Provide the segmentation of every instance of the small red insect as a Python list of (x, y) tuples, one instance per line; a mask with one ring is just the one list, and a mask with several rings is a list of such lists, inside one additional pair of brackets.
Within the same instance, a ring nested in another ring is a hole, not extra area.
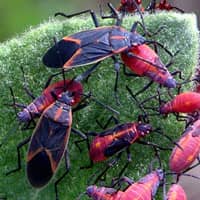
[(172, 99), (172, 100), (168, 102), (163, 105), (162, 104), (160, 108), (160, 112), (161, 114), (178, 113), (194, 113), (194, 112), (199, 110), (200, 108), (200, 94), (196, 92), (188, 91), (189, 92), (184, 92), (179, 94)]
[(185, 192), (183, 188), (178, 184), (172, 184), (169, 189), (166, 198), (165, 196), (165, 200), (187, 200), (187, 197)]
[(120, 181), (126, 182), (129, 184), (128, 188), (127, 188), (123, 191), (119, 190), (115, 190), (114, 188), (98, 187), (94, 185), (88, 187), (86, 191), (86, 194), (94, 200), (128, 200), (132, 199), (143, 200), (148, 200), (152, 199), (155, 195), (160, 184), (160, 183), (163, 179), (164, 175), (163, 170), (159, 169), (157, 169), (149, 174), (142, 178), (138, 181), (134, 183), (130, 178), (125, 177)]
[[(121, 0), (120, 3), (120, 5), (118, 9), (117, 10), (122, 13), (130, 13), (137, 12), (139, 7), (140, 10), (143, 11), (144, 11), (144, 8), (142, 6), (142, 0)], [(137, 5), (138, 7), (137, 9)]]
[(183, 13), (185, 12), (181, 9), (177, 7), (173, 6), (168, 2), (166, 1), (168, 0), (161, 0), (160, 2), (156, 4), (156, 9), (162, 10), (166, 10), (169, 11), (175, 9), (182, 13)]
[(42, 93), (39, 97), (38, 97), (31, 103), (27, 106), (21, 111), (17, 114), (18, 119), (22, 122), (27, 122), (37, 116), (40, 116), (43, 111), (56, 100), (61, 93), (67, 90), (68, 91), (73, 92), (74, 94), (73, 99), (74, 97), (74, 102), (72, 106), (80, 102), (81, 95), (83, 92), (83, 88), (80, 82), (74, 81), (76, 80), (69, 80), (71, 79), (63, 81), (64, 80), (62, 80), (52, 84), (47, 87)]
[(194, 161), (198, 156), (200, 152), (200, 119), (198, 119), (192, 124), (188, 126), (181, 137), (178, 142), (177, 142), (179, 146), (175, 146), (171, 154), (169, 162), (169, 166), (171, 171), (178, 173), (180, 173), (186, 170)]
[(149, 124), (147, 124), (139, 122), (133, 122), (131, 123), (126, 123), (118, 125), (117, 124), (114, 128), (108, 129), (98, 134), (93, 140), (90, 146), (89, 154), (90, 156), (91, 161), (96, 162), (100, 162), (107, 159), (107, 158), (112, 156), (118, 152), (128, 147), (141, 137), (143, 137), (150, 133), (152, 130), (152, 126)]
[[(121, 57), (124, 63), (130, 70), (134, 72), (134, 74), (141, 76), (145, 76), (158, 83), (168, 88), (175, 88), (176, 86), (176, 81), (172, 76), (160, 59), (156, 52), (147, 45), (145, 44), (139, 46), (133, 47), (128, 50), (128, 52), (122, 53), (121, 52)], [(133, 56), (129, 56), (130, 52)], [(140, 60), (139, 58), (143, 59), (144, 60)], [(155, 67), (152, 63), (153, 64), (157, 65)], [(149, 63), (147, 62), (145, 61), (149, 61)], [(157, 66), (159, 66), (159, 67), (160, 68), (156, 67)]]
[(181, 9), (177, 7), (173, 6), (166, 0), (162, 0), (158, 3), (156, 3), (156, 0), (151, 0), (151, 1), (148, 6), (145, 10), (149, 11), (162, 10), (170, 11), (175, 9), (176, 10), (182, 13), (184, 13), (184, 10)]
[[(127, 167), (131, 160), (131, 156), (130, 152), (129, 147), (140, 138), (145, 136), (151, 132), (153, 131), (152, 127), (150, 124), (138, 122), (129, 122), (131, 123), (126, 123), (118, 125), (114, 126), (116, 127), (111, 128), (99, 133), (87, 133), (90, 135), (96, 135), (94, 139), (92, 141), (90, 145), (89, 144), (89, 140), (86, 141), (88, 141), (88, 145), (90, 161), (90, 165), (81, 167), (81, 169), (87, 168), (91, 168), (92, 167), (94, 163), (101, 162), (108, 159), (110, 157), (117, 154), (117, 156), (112, 160), (110, 162), (107, 166), (97, 177), (94, 182), (95, 183), (106, 173), (108, 169), (114, 165), (118, 160), (121, 155), (122, 150), (126, 150), (127, 156), (127, 162), (120, 172), (119, 174), (122, 174), (125, 168)], [(152, 143), (148, 145), (155, 145)], [(83, 141), (82, 139), (80, 142)]]

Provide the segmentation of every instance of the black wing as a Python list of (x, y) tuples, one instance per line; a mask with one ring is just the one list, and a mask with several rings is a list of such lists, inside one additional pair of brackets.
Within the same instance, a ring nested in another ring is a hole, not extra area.
[(115, 28), (111, 26), (111, 27), (107, 26), (109, 27), (102, 27), (90, 30), (80, 32), (64, 38), (47, 51), (43, 58), (43, 62), (46, 66), (55, 68), (59, 68), (63, 66), (64, 65), (66, 69), (72, 67), (76, 66), (85, 65), (97, 62), (103, 59), (112, 55), (112, 48), (110, 44), (110, 32)]
[(63, 155), (67, 145), (70, 133), (70, 126), (65, 126), (62, 124), (54, 121), (48, 118), (44, 115), (42, 115), (34, 132), (29, 149), (28, 153), (27, 174), (29, 180), (33, 187), (41, 187), (48, 183), (55, 171)]

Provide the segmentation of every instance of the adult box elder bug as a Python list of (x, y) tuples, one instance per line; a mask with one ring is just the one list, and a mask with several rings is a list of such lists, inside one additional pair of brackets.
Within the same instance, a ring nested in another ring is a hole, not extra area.
[[(76, 91), (68, 91), (68, 90), (58, 95), (54, 94), (57, 98), (57, 100), (54, 100), (48, 107), (44, 109), (34, 130), (33, 135), (25, 140), (19, 144), (17, 148), (18, 154), (18, 167), (15, 169), (7, 173), (7, 175), (16, 171), (21, 168), (20, 159), (20, 153), (19, 151), (21, 147), (31, 141), (27, 157), (27, 175), (29, 181), (33, 187), (42, 187), (46, 185), (50, 180), (54, 174), (57, 169), (61, 159), (65, 153), (67, 171), (55, 182), (55, 186), (56, 198), (58, 197), (57, 190), (57, 186), (59, 182), (63, 179), (68, 172), (69, 168), (69, 161), (68, 157), (67, 146), (70, 134), (70, 130), (84, 138), (86, 136), (79, 131), (71, 128), (72, 122), (72, 107), (79, 98), (75, 100)], [(97, 100), (94, 100), (98, 103), (108, 109), (105, 105)], [(70, 83), (73, 84), (73, 79)], [(82, 93), (78, 95), (83, 95)], [(63, 89), (63, 85), (61, 88)]]
[[(114, 64), (116, 72), (115, 89), (115, 93), (117, 90), (117, 84), (119, 75), (119, 71), (120, 65), (115, 56), (117, 54), (128, 51), (129, 48), (147, 43), (155, 43), (164, 48), (163, 45), (155, 41), (148, 41), (141, 35), (136, 32), (137, 25), (139, 24), (146, 30), (144, 26), (139, 22), (135, 22), (132, 27), (131, 31), (127, 31), (127, 30), (119, 26), (121, 23), (120, 19), (119, 14), (111, 4), (108, 4), (113, 14), (112, 17), (117, 19), (116, 25), (110, 26), (105, 26), (99, 27), (96, 16), (93, 11), (89, 10), (84, 11), (70, 15), (66, 15), (63, 13), (56, 13), (56, 15), (60, 15), (64, 16), (68, 18), (88, 12), (90, 12), (96, 28), (94, 29), (79, 32), (63, 38), (47, 51), (43, 57), (43, 62), (47, 67), (56, 68), (63, 68), (67, 70), (77, 67), (86, 65), (98, 62), (110, 57), (114, 60)], [(154, 63), (150, 63), (159, 68), (161, 68)]]
[[(50, 83), (53, 77), (58, 75), (62, 73), (62, 72), (57, 73), (50, 76), (46, 84), (45, 85), (45, 89), (43, 90), (41, 95), (36, 98), (33, 97), (34, 96), (26, 85), (25, 91), (26, 91), (28, 95), (34, 98), (34, 100), (28, 105), (27, 106), (22, 104), (16, 103), (15, 100), (13, 92), (11, 88), (11, 93), (13, 97), (13, 104), (8, 104), (17, 107), (23, 108), (23, 110), (17, 113), (17, 117), (20, 122), (28, 122), (37, 116), (40, 116), (43, 111), (51, 104), (55, 101), (62, 92), (68, 91), (73, 93), (74, 102), (73, 102), (72, 106), (73, 106), (77, 105), (80, 101), (83, 94), (83, 87), (81, 83), (84, 79), (85, 79), (95, 70), (99, 63), (97, 63), (85, 72), (72, 79), (61, 80), (51, 84)], [(26, 81), (24, 77), (24, 81), (26, 84)], [(106, 107), (109, 109), (109, 106)]]
[[(45, 186), (50, 180), (54, 174), (57, 169), (61, 159), (65, 153), (66, 165), (67, 170), (55, 183), (56, 200), (58, 198), (57, 189), (57, 185), (64, 177), (67, 173), (69, 169), (69, 163), (67, 147), (68, 142), (70, 134), (72, 122), (72, 112), (71, 107), (74, 102), (73, 92), (66, 91), (60, 94), (57, 100), (50, 105), (45, 109), (40, 117), (38, 122), (33, 132), (32, 137), (29, 137), (19, 144), (17, 149), (18, 151), (18, 167), (13, 170), (8, 172), (7, 175), (16, 171), (21, 168), (20, 159), (20, 154), (19, 149), (24, 145), (31, 141), (29, 147), (27, 158), (27, 176), (30, 183), (33, 187), (39, 188)], [(74, 129), (74, 132), (84, 137), (82, 133)]]

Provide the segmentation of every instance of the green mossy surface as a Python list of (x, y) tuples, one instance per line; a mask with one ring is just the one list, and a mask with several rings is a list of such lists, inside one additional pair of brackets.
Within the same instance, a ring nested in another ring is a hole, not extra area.
[[(27, 145), (21, 149), (22, 167), (20, 171), (5, 177), (6, 172), (16, 167), (17, 161), (17, 156), (16, 147), (19, 142), (32, 134), (32, 130), (21, 131), (16, 120), (15, 114), (12, 108), (3, 104), (12, 102), (12, 98), (9, 91), (9, 87), (12, 86), (18, 103), (28, 104), (32, 101), (26, 94), (23, 89), (23, 80), (20, 66), (23, 66), (28, 84), (35, 96), (39, 96), (49, 76), (59, 70), (55, 69), (49, 69), (44, 66), (41, 61), (44, 54), (53, 44), (53, 37), (56, 36), (60, 39), (64, 36), (83, 30), (94, 28), (91, 18), (87, 16), (81, 18), (74, 18), (61, 21), (52, 19), (47, 22), (29, 30), (15, 38), (4, 43), (0, 44), (0, 75), (1, 79), (0, 86), (0, 103), (1, 107), (0, 118), (0, 138), (2, 139), (9, 135), (0, 149), (0, 195), (5, 196), (10, 200), (32, 200), (36, 199), (49, 200), (55, 198), (54, 187), (53, 182), (65, 171), (64, 158), (53, 180), (44, 188), (38, 190), (31, 187), (26, 176), (26, 159)], [(189, 78), (197, 65), (199, 44), (196, 16), (192, 14), (167, 13), (163, 12), (158, 14), (145, 16), (145, 22), (147, 29), (153, 32), (163, 25), (167, 27), (153, 38), (160, 42), (173, 53), (180, 49), (179, 53), (174, 59), (174, 64), (169, 68), (170, 72), (177, 70), (181, 70), (185, 78)], [(148, 82), (148, 78), (133, 78), (127, 77), (123, 74), (121, 69), (119, 84), (119, 96), (121, 105), (117, 106), (114, 99), (113, 91), (115, 76), (112, 59), (109, 58), (102, 62), (100, 67), (96, 70), (90, 78), (88, 83), (84, 83), (85, 92), (92, 91), (96, 98), (111, 106), (120, 112), (119, 119), (121, 123), (131, 121), (136, 121), (138, 116), (141, 112), (130, 98), (125, 88), (126, 84), (135, 92), (139, 90), (144, 84)], [(64, 180), (58, 186), (60, 200), (70, 200), (74, 199), (82, 192), (86, 189), (88, 182), (92, 183), (93, 175), (99, 173), (105, 165), (105, 162), (101, 164), (96, 164), (92, 169), (84, 170), (78, 168), (89, 163), (86, 145), (82, 144), (82, 152), (80, 153), (73, 143), (78, 138), (72, 134), (70, 137), (69, 150), (71, 165), (71, 170)], [(89, 106), (73, 115), (73, 127), (83, 131), (102, 131), (94, 120), (98, 119), (104, 124), (111, 115), (111, 113), (92, 102)], [(154, 153), (150, 147), (135, 144), (131, 146), (132, 161), (125, 173), (125, 175), (136, 180), (146, 174), (148, 165), (154, 157)], [(164, 119), (157, 117), (151, 118), (151, 122), (154, 127), (161, 127), (165, 133), (175, 139), (179, 137), (183, 130), (184, 125), (176, 121), (174, 115)], [(118, 164), (108, 172), (107, 183), (111, 182), (111, 178), (116, 176), (126, 161), (126, 155), (124, 155)], [(173, 146), (162, 137), (152, 133), (144, 139), (153, 142), (163, 146)], [(130, 16), (124, 19), (123, 26), (129, 30), (134, 21), (138, 17)], [(157, 87), (155, 86), (148, 90), (143, 94), (138, 97), (140, 101), (145, 98), (154, 94)], [(66, 74), (66, 77), (72, 77), (86, 70), (87, 66), (73, 70)], [(167, 164), (170, 152), (161, 152), (161, 157), (163, 161), (163, 166), (167, 167)], [(158, 53), (165, 64), (169, 59), (169, 56), (161, 49)], [(101, 25), (114, 24), (111, 20), (101, 20)], [(181, 81), (176, 76), (177, 82)]]

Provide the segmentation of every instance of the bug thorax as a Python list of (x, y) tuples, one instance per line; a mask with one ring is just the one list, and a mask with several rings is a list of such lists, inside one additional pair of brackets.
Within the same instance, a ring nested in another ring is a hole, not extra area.
[(146, 41), (146, 39), (141, 35), (136, 32), (131, 32), (130, 37), (130, 43), (131, 47), (141, 45), (145, 43)]
[(140, 122), (136, 125), (137, 133), (138, 131), (139, 135), (144, 136), (150, 133), (152, 130), (153, 129), (151, 125), (149, 124), (147, 124)]
[(58, 100), (59, 102), (69, 105), (73, 105), (74, 101), (74, 97), (73, 92), (72, 92), (67, 91), (62, 93), (57, 97), (59, 97)]

